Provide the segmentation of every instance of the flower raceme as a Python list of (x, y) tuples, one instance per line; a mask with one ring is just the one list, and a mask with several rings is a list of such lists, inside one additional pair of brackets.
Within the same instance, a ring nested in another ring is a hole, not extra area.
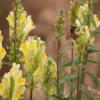
[[(89, 4), (88, 3), (84, 4), (82, 7), (81, 5), (77, 11), (77, 19), (75, 20), (77, 20), (81, 23), (79, 24), (78, 25), (82, 26), (80, 25), (88, 25), (90, 30), (91, 31), (95, 31), (98, 26), (100, 25), (100, 21), (98, 20), (97, 15), (90, 13), (90, 11)], [(90, 21), (92, 21), (88, 23), (86, 20), (87, 19)], [(77, 25), (77, 22), (76, 24)]]
[[(35, 28), (35, 26), (32, 20), (31, 15), (27, 15), (26, 11), (23, 10), (25, 9), (21, 6), (22, 7), (18, 9), (16, 17), (16, 28), (17, 38), (21, 40), (24, 38), (25, 38), (25, 37), (31, 30)], [(9, 28), (10, 38), (12, 38), (14, 34), (15, 22), (14, 23), (15, 17), (14, 11), (11, 11), (7, 18), (7, 20), (9, 24)]]
[[(56, 79), (57, 74), (56, 76), (57, 72), (57, 68), (56, 70), (57, 67), (55, 61), (49, 57), (48, 57), (46, 61), (44, 66), (42, 66), (38, 67), (36, 71), (35, 71), (33, 75), (34, 79), (34, 81), (38, 81), (36, 82), (44, 84), (43, 83), (48, 77), (51, 77), (49, 79)], [(50, 81), (51, 80), (49, 80), (49, 81)]]
[[(56, 85), (57, 73), (57, 67), (55, 62), (52, 58), (48, 57), (44, 66), (42, 66), (38, 67), (36, 71), (34, 72), (33, 77), (35, 83), (40, 83), (42, 86), (43, 91), (46, 92), (47, 89), (48, 91), (48, 95), (52, 95), (56, 94), (56, 87), (55, 83)], [(55, 84), (52, 84), (53, 83)]]
[(76, 43), (79, 47), (79, 45), (83, 46), (81, 45), (87, 45), (88, 44), (92, 45), (94, 41), (94, 35), (96, 35), (92, 33), (100, 26), (100, 22), (95, 14), (94, 16), (90, 10), (89, 5), (87, 2), (85, 5), (84, 3), (84, 5), (79, 7), (76, 11), (76, 18), (74, 24), (74, 26), (77, 28), (75, 28), (73, 33), (71, 33), (72, 35), (72, 39), (74, 35), (75, 39), (74, 37), (74, 44), (76, 41)]
[(6, 52), (4, 48), (5, 47), (2, 47), (3, 36), (2, 35), (1, 30), (0, 32), (0, 69), (1, 67), (2, 61), (6, 54)]
[(33, 37), (29, 37), (28, 40), (25, 41), (21, 44), (20, 49), (21, 53), (22, 51), (22, 58), (21, 59), (24, 63), (25, 70), (28, 72), (34, 73), (34, 72), (38, 67), (43, 66), (47, 58), (47, 56), (45, 52), (45, 44), (41, 39), (36, 37), (37, 38)]
[(20, 65), (18, 64), (13, 63), (13, 65), (10, 71), (11, 72), (6, 73), (3, 77), (2, 82), (0, 84), (0, 94), (3, 98), (5, 100), (19, 100), (23, 94), (25, 90), (25, 79), (22, 75), (22, 71), (20, 69)]

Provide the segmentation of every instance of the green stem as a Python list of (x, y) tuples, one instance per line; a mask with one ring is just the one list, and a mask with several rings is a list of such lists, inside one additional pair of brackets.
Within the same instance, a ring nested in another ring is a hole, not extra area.
[(60, 100), (60, 82), (59, 84), (60, 76), (60, 67), (59, 69), (60, 65), (60, 54), (61, 42), (59, 39), (57, 45), (58, 46), (57, 49), (57, 92), (58, 100)]
[(30, 87), (30, 100), (33, 100), (33, 75), (31, 80)]
[(17, 0), (15, 0), (15, 5), (14, 18), (14, 41), (13, 39), (14, 43), (14, 59), (15, 63), (17, 59), (16, 56), (16, 43), (17, 41), (16, 40), (17, 36), (16, 38), (17, 30), (17, 11), (18, 7)]
[[(72, 47), (71, 52), (71, 57), (73, 63), (74, 50)], [(73, 73), (73, 69), (71, 67), (71, 76)], [(72, 87), (73, 80), (71, 80), (71, 87)], [(72, 97), (73, 92), (71, 88), (71, 95)], [(72, 42), (72, 46), (73, 48), (73, 44)], [(73, 66), (73, 65), (72, 64), (72, 66)]]
[(81, 100), (81, 79), (80, 81), (81, 69), (79, 65), (78, 66), (78, 74), (77, 87), (77, 100)]
[(48, 100), (48, 87), (46, 83), (46, 100)]

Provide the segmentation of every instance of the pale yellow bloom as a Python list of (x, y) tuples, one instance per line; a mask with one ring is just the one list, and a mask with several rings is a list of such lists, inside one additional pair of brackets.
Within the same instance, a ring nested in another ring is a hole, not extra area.
[(11, 11), (7, 18), (7, 22), (8, 21), (10, 26), (13, 27), (14, 27), (14, 15), (13, 11)]
[[(21, 41), (25, 38), (30, 31), (35, 28), (35, 26), (30, 15), (27, 15), (26, 10), (25, 12), (23, 8), (21, 8), (17, 10), (17, 16), (16, 23), (17, 27), (16, 28), (17, 38)], [(14, 21), (15, 18), (14, 13), (15, 12), (11, 11), (7, 18), (7, 20), (9, 24), (9, 30), (10, 38), (12, 38), (14, 34), (14, 30), (15, 26)]]
[[(45, 65), (43, 66), (38, 67), (36, 71), (34, 72), (33, 77), (34, 81), (38, 83), (43, 83), (46, 78), (49, 77), (51, 78), (48, 80), (52, 79), (56, 79), (57, 73), (57, 68), (56, 64), (54, 60), (50, 58), (47, 58)], [(48, 61), (50, 61), (50, 65), (49, 66)], [(49, 76), (47, 75), (49, 72), (50, 75)], [(47, 73), (47, 74), (46, 75), (46, 73)]]
[(83, 13), (88, 11), (89, 9), (89, 7), (87, 3), (86, 3), (82, 6), (80, 6), (80, 9)]
[(18, 84), (23, 86), (25, 83), (25, 78), (21, 77), (17, 80), (17, 82)]
[(3, 40), (2, 32), (0, 30), (0, 42), (4, 41)]
[(90, 20), (91, 18), (90, 25), (88, 25), (86, 21), (86, 17), (88, 16), (90, 8), (89, 10), (89, 7), (87, 2), (85, 5), (84, 3), (84, 5), (79, 7), (77, 10), (77, 15), (76, 13), (77, 17), (75, 22), (77, 29), (76, 33), (77, 37), (75, 40), (76, 45), (79, 45), (74, 47), (79, 47), (77, 48), (81, 47), (81, 48), (89, 43), (92, 44), (93, 44), (94, 40), (94, 37), (92, 35), (92, 31), (93, 33), (96, 29), (97, 28), (100, 26), (100, 22), (97, 17), (96, 15), (90, 15), (94, 17), (92, 18), (91, 16)]
[(4, 87), (1, 83), (0, 85), (0, 95), (4, 94), (3, 93)]
[(91, 31), (95, 31), (97, 27), (98, 28), (100, 26), (100, 22), (97, 16), (98, 15), (95, 15), (93, 16), (95, 25), (92, 23), (90, 23), (90, 27)]
[(27, 55), (29, 51), (33, 51), (34, 53), (34, 51), (37, 47), (37, 41), (33, 39), (34, 40), (27, 40), (21, 44), (20, 49), (26, 57), (26, 55)]
[(36, 71), (35, 71), (33, 75), (33, 79), (35, 83), (42, 83), (43, 81), (44, 68), (45, 67), (38, 67)]
[(24, 30), (22, 30), (26, 33), (27, 33), (31, 32), (29, 31), (35, 28), (35, 25), (33, 24), (31, 16), (27, 16), (26, 23)]
[(95, 39), (92, 35), (89, 40), (89, 42), (92, 46), (93, 44), (95, 40)]
[(6, 53), (5, 49), (2, 47), (0, 47), (0, 60), (3, 60), (4, 56), (5, 58)]
[(2, 45), (3, 37), (3, 36), (0, 30), (0, 69), (1, 67), (2, 61), (4, 58), (6, 54), (6, 51)]
[(33, 36), (32, 38), (30, 37), (29, 36), (28, 40), (25, 41), (21, 44), (20, 49), (21, 53), (22, 51), (22, 59), (25, 64), (24, 65), (25, 69), (27, 72), (31, 72), (34, 73), (34, 72), (39, 66), (43, 66), (45, 62), (45, 61), (47, 58), (47, 56), (45, 52), (45, 47), (44, 40), (43, 42), (40, 38), (36, 38), (36, 40)]
[(84, 21), (84, 15), (85, 17), (88, 12), (89, 8), (87, 3), (85, 4), (82, 6), (81, 5), (77, 11), (77, 16), (81, 23), (81, 25)]
[(80, 31), (78, 31), (77, 36), (78, 34), (78, 38), (76, 40), (77, 43), (82, 46), (83, 45), (87, 44), (90, 38), (90, 32), (88, 26), (82, 26), (81, 28), (80, 26)]
[[(18, 63), (17, 66), (14, 62), (13, 65), (10, 71), (10, 72), (7, 73), (3, 76), (2, 83), (0, 83), (0, 94), (3, 98), (4, 99), (8, 98), (9, 96), (10, 95), (11, 95), (10, 100), (19, 100), (24, 92), (25, 88), (25, 78), (22, 77), (22, 71), (20, 70), (20, 66)], [(10, 94), (11, 93), (13, 94)]]

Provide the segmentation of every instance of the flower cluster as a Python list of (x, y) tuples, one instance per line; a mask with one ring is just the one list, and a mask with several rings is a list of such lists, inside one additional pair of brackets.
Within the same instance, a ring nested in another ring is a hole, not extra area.
[(94, 40), (95, 40), (94, 38), (95, 34), (94, 34), (96, 29), (99, 27), (100, 23), (100, 22), (97, 17), (97, 16), (92, 13), (91, 10), (89, 2), (88, 2), (82, 6), (76, 7), (76, 12), (74, 12), (75, 17), (73, 25), (71, 25), (71, 27), (70, 32), (73, 39), (74, 45), (75, 43), (75, 48), (77, 49), (76, 51), (78, 50), (79, 53), (80, 51), (79, 52), (80, 48), (82, 50), (85, 46), (89, 45), (93, 45)]
[(3, 37), (1, 31), (0, 32), (0, 66), (1, 66), (3, 58), (5, 57), (6, 53), (6, 52), (4, 48), (2, 46)]
[[(17, 11), (15, 16), (15, 11), (11, 11), (7, 18), (7, 20), (9, 24), (9, 28), (10, 38), (13, 38), (13, 36), (15, 33), (14, 34), (15, 26), (16, 28), (17, 39), (20, 39), (20, 42), (24, 37), (25, 39), (25, 37), (31, 30), (35, 28), (35, 26), (32, 20), (31, 15), (27, 15), (27, 13), (21, 5), (19, 4), (18, 8), (17, 9), (16, 7)], [(16, 26), (15, 25), (16, 23)]]
[[(48, 79), (48, 75), (46, 74), (49, 74), (50, 79), (56, 78), (57, 75), (56, 74), (57, 70), (56, 67), (57, 69), (55, 61), (52, 59), (48, 57), (46, 61), (44, 66), (42, 66), (38, 67), (36, 71), (35, 71), (33, 75), (35, 80), (35, 81), (38, 80), (38, 82), (43, 83), (43, 82), (46, 78), (47, 77)], [(35, 78), (36, 78), (37, 79), (35, 79)], [(49, 79), (49, 81), (50, 81), (50, 80)]]
[(45, 44), (41, 39), (36, 37), (37, 38), (33, 37), (29, 37), (28, 40), (25, 41), (21, 44), (20, 49), (21, 53), (22, 51), (22, 58), (21, 58), (24, 63), (25, 70), (28, 72), (33, 73), (34, 73), (34, 72), (38, 67), (43, 66), (43, 65), (45, 62), (47, 58), (47, 56), (45, 52)]
[(44, 66), (40, 67), (42, 66), (38, 67), (38, 69), (34, 72), (33, 76), (34, 82), (39, 83), (42, 85), (42, 88), (45, 93), (47, 89), (48, 92), (48, 95), (52, 95), (56, 94), (56, 87), (55, 83), (56, 85), (57, 73), (57, 67), (55, 61), (51, 58), (48, 57)]
[(24, 63), (24, 67), (26, 72), (30, 74), (28, 75), (32, 75), (29, 77), (31, 77), (33, 82), (34, 82), (34, 86), (37, 86), (38, 84), (42, 85), (42, 86), (45, 92), (46, 85), (48, 84), (49, 94), (52, 94), (56, 92), (56, 87), (53, 83), (52, 85), (52, 82), (56, 84), (56, 76), (57, 78), (56, 72), (57, 74), (56, 64), (54, 60), (48, 57), (47, 56), (45, 50), (45, 45), (44, 40), (43, 42), (40, 38), (36, 37), (29, 37), (27, 40), (22, 43), (20, 47), (20, 51), (22, 52), (22, 56), (21, 59)]
[(22, 71), (20, 69), (20, 65), (18, 64), (13, 63), (13, 65), (10, 71), (11, 72), (9, 72), (5, 74), (2, 80), (2, 83), (0, 83), (0, 94), (3, 98), (5, 100), (19, 100), (24, 92), (25, 90), (25, 78), (22, 77)]

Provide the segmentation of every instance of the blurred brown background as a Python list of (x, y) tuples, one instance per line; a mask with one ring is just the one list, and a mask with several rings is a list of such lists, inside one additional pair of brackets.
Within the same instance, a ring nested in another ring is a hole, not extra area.
[[(65, 35), (67, 34), (68, 30), (68, 25), (67, 16), (68, 16), (67, 12), (69, 8), (70, 0), (22, 0), (22, 3), (25, 9), (28, 13), (28, 14), (32, 15), (33, 20), (36, 26), (36, 29), (31, 32), (30, 34), (35, 34), (39, 36), (44, 40), (46, 41), (46, 50), (47, 54), (55, 59), (56, 59), (56, 43), (54, 37), (54, 32), (55, 28), (56, 18), (59, 13), (60, 10), (63, 9), (64, 9), (65, 13), (66, 13), (65, 18), (66, 18)], [(7, 15), (8, 17), (9, 11), (13, 10), (12, 9), (12, 3), (15, 1), (13, 0), (0, 0), (0, 31), (1, 29), (4, 35), (4, 45), (8, 44), (7, 43), (8, 33), (8, 22), (6, 20)], [(64, 39), (62, 41), (62, 48), (64, 49), (65, 53), (66, 56), (70, 57), (70, 50), (68, 49), (67, 48), (69, 41), (66, 41), (65, 36)], [(99, 20), (100, 18), (100, 0), (98, 0), (97, 4), (96, 4), (94, 12), (98, 14)], [(99, 73), (100, 70), (99, 65), (94, 68), (94, 67), (90, 69), (88, 66), (88, 68), (95, 73)], [(96, 40), (96, 46), (100, 47), (100, 38), (97, 37)], [(96, 55), (91, 57), (98, 59), (100, 58), (100, 56), (99, 55)], [(87, 83), (88, 84), (90, 84), (91, 83), (89, 79), (87, 78), (86, 77)], [(7, 70), (9, 68), (3, 68), (3, 71)], [(41, 97), (36, 100), (42, 100)], [(26, 100), (27, 100), (27, 96), (26, 95)], [(1, 70), (0, 75), (2, 72)], [(91, 85), (92, 87), (92, 84)]]

